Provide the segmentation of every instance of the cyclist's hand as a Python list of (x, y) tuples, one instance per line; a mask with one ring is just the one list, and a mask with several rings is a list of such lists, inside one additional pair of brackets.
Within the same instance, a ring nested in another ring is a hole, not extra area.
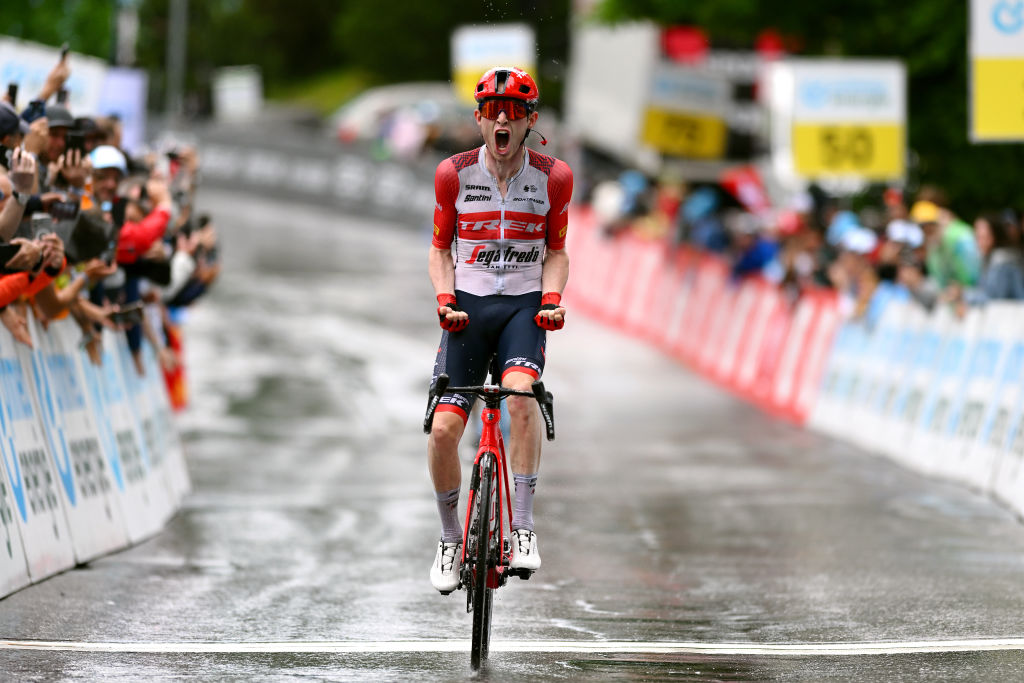
[(564, 319), (566, 314), (566, 310), (560, 303), (561, 298), (559, 293), (550, 292), (543, 295), (541, 301), (541, 306), (534, 319), (536, 324), (543, 329), (550, 331), (560, 330), (564, 325)]
[(457, 306), (454, 295), (450, 294), (439, 294), (437, 300), (439, 305), (437, 311), (439, 318), (439, 323), (442, 328), (451, 332), (458, 332), (466, 328), (469, 323), (469, 318), (468, 314)]

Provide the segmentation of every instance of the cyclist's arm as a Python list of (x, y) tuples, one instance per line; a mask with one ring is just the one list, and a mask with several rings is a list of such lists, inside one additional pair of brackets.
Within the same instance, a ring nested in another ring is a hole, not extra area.
[(567, 282), (569, 269), (569, 259), (565, 244), (568, 227), (569, 208), (573, 187), (573, 177), (571, 169), (562, 160), (557, 160), (548, 177), (548, 190), (551, 206), (549, 213), (546, 239), (547, 251), (542, 270), (542, 292), (546, 293), (553, 292), (561, 294)]
[(439, 164), (435, 173), (435, 204), (433, 234), (428, 256), (428, 273), (435, 290), (435, 295), (444, 294), (455, 294), (455, 268), (451, 253), (451, 246), (455, 236), (456, 218), (455, 204), (459, 191), (459, 181), (457, 171), (449, 158)]

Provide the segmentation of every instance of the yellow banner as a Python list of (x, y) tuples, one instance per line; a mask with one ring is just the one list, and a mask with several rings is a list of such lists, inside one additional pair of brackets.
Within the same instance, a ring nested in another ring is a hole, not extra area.
[(796, 169), (799, 174), (808, 178), (831, 176), (853, 176), (873, 180), (884, 180), (902, 178), (905, 172), (905, 131), (903, 125), (894, 123), (849, 124), (809, 123), (794, 125), (792, 145)]
[(972, 139), (977, 141), (1024, 140), (1024, 58), (975, 58), (973, 62), (972, 101)]
[(641, 135), (642, 141), (663, 153), (670, 155), (702, 159), (714, 159), (723, 157), (726, 151), (727, 135), (727, 126), (723, 120), (712, 115), (649, 108), (646, 112)]

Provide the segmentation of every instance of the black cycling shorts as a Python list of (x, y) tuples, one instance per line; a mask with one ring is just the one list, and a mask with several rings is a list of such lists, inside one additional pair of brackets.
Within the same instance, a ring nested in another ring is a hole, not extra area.
[[(522, 371), (539, 379), (544, 369), (546, 332), (537, 326), (534, 319), (540, 307), (541, 292), (512, 296), (499, 295), (477, 296), (456, 290), (457, 305), (469, 314), (469, 325), (463, 330), (455, 333), (443, 331), (433, 371), (434, 380), (441, 373), (449, 374), (450, 386), (471, 386), (483, 384), (493, 359), (503, 378), (509, 371)], [(448, 394), (443, 396), (437, 410), (459, 413), (466, 422), (476, 397), (459, 394)]]

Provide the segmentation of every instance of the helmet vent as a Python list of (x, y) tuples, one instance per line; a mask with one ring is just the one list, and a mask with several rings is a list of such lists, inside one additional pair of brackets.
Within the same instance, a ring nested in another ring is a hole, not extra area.
[(497, 94), (504, 94), (509, 74), (509, 71), (503, 69), (496, 71), (495, 75), (496, 81), (496, 86), (495, 90)]
[(530, 94), (530, 87), (524, 84), (520, 84), (518, 89), (521, 93), (526, 94)]

